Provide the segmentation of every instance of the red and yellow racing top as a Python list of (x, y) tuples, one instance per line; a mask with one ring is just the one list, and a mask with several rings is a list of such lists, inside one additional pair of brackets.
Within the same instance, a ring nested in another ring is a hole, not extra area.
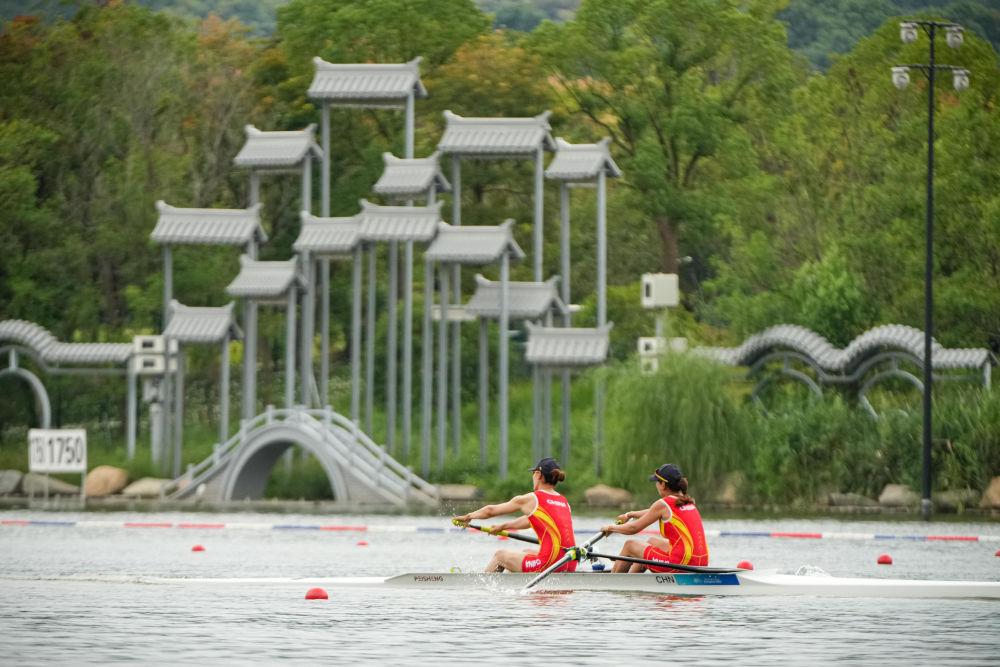
[(694, 503), (688, 503), (680, 507), (676, 506), (677, 498), (673, 496), (668, 496), (659, 500), (668, 505), (671, 511), (670, 519), (665, 522), (661, 519), (659, 523), (659, 528), (661, 536), (669, 541), (672, 547), (671, 552), (675, 553), (679, 551), (678, 546), (683, 545), (683, 559), (671, 561), (682, 564), (704, 565), (708, 563), (709, 553), (706, 537), (700, 513)]
[(539, 556), (544, 564), (542, 568), (547, 567), (563, 556), (563, 547), (570, 547), (575, 546), (575, 539), (569, 502), (561, 494), (544, 491), (533, 491), (537, 501), (536, 509), (528, 518), (531, 526), (539, 539)]

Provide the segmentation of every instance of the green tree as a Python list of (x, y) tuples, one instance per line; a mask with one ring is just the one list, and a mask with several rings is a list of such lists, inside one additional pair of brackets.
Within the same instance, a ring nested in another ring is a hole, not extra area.
[(767, 187), (756, 164), (752, 118), (766, 120), (797, 80), (792, 56), (786, 45), (784, 28), (774, 17), (780, 3), (765, 1), (746, 3), (708, 0), (630, 1), (615, 3), (584, 1), (573, 22), (560, 26), (548, 23), (533, 32), (533, 42), (556, 68), (555, 79), (570, 108), (582, 115), (596, 132), (610, 134), (628, 182), (634, 190), (633, 206), (649, 217), (659, 237), (662, 271), (676, 272), (681, 253), (708, 257), (716, 252), (715, 218), (721, 214), (760, 215)]

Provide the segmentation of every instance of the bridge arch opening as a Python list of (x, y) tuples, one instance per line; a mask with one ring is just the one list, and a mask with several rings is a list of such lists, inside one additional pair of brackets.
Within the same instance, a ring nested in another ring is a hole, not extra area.
[[(227, 500), (259, 499), (265, 497), (269, 484), (281, 484), (280, 476), (285, 474), (281, 461), (287, 451), (303, 450), (312, 455), (310, 464), (302, 467), (308, 471), (305, 476), (311, 484), (322, 485), (322, 479), (317, 479), (321, 470), (329, 486), (329, 498), (333, 500), (347, 500), (349, 495), (342, 468), (337, 461), (333, 459), (321, 440), (303, 429), (296, 428), (294, 424), (280, 422), (260, 430), (241, 447), (239, 455), (229, 468), (224, 485), (223, 498)], [(287, 491), (281, 495), (288, 495)]]

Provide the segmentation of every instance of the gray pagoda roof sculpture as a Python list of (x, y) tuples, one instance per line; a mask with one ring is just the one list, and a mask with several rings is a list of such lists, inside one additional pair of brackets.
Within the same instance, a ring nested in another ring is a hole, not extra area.
[[(606, 286), (607, 278), (606, 179), (620, 177), (622, 173), (609, 152), (610, 138), (606, 137), (595, 144), (572, 144), (561, 138), (556, 138), (557, 151), (545, 173), (545, 177), (559, 182), (560, 219), (560, 253), (561, 295), (566, 305), (570, 304), (571, 284), (570, 230), (570, 188), (596, 187), (596, 269), (597, 325), (599, 329), (607, 324)], [(604, 378), (598, 378), (595, 390), (595, 471), (600, 475), (600, 450), (603, 437)], [(563, 368), (561, 375), (562, 393), (562, 446), (563, 458), (568, 458), (570, 434), (569, 421), (570, 373), (568, 368)], [(563, 316), (563, 325), (568, 328), (572, 323), (572, 308)], [(546, 374), (546, 397), (551, 393), (551, 378)], [(545, 431), (546, 451), (550, 449), (548, 442), (550, 434)], [(541, 407), (547, 411), (549, 406), (547, 402)]]
[[(753, 398), (759, 401), (759, 393), (774, 378), (767, 373), (768, 364), (780, 362), (782, 367), (777, 374), (802, 382), (816, 395), (822, 395), (822, 386), (834, 384), (857, 386), (859, 402), (874, 416), (878, 416), (866, 396), (874, 385), (889, 377), (902, 378), (922, 392), (924, 388), (920, 378), (899, 364), (903, 363), (919, 368), (923, 367), (924, 335), (922, 330), (903, 325), (893, 324), (875, 327), (857, 336), (843, 349), (836, 348), (822, 336), (804, 327), (793, 325), (780, 325), (771, 327), (749, 337), (742, 345), (732, 348), (697, 347), (693, 352), (731, 366), (749, 367), (745, 377), (760, 377), (753, 391)], [(951, 379), (968, 379), (969, 375), (955, 374), (954, 371), (975, 371), (980, 373), (984, 386), (989, 387), (992, 366), (997, 365), (997, 358), (986, 348), (946, 349), (936, 341), (932, 341), (932, 367), (941, 377)]]
[(245, 125), (246, 141), (234, 160), (235, 166), (269, 170), (286, 171), (297, 170), (307, 160), (322, 160), (323, 152), (315, 140), (316, 124), (310, 124), (305, 129), (297, 131), (262, 131), (251, 125)]
[[(420, 56), (403, 64), (333, 64), (316, 57), (312, 60), (316, 71), (307, 93), (308, 97), (320, 101), (323, 157), (322, 168), (321, 215), (330, 216), (330, 109), (399, 109), (404, 111), (404, 157), (411, 160), (414, 155), (415, 99), (428, 97), (420, 77)], [(386, 376), (387, 445), (391, 452), (394, 448), (396, 408), (396, 338), (397, 318), (390, 317), (386, 339), (388, 362)], [(351, 347), (351, 420), (360, 421), (360, 398), (356, 390), (360, 383), (360, 324), (352, 320), (361, 313), (352, 305)], [(403, 449), (408, 454), (410, 431), (410, 400), (412, 340), (404, 334), (403, 367)], [(413, 240), (405, 240), (404, 278), (404, 327), (408, 331), (412, 324), (412, 290)], [(389, 239), (387, 257), (389, 277), (388, 310), (395, 313), (397, 299), (398, 241)], [(321, 340), (320, 402), (327, 405), (327, 374), (329, 359), (329, 341), (325, 334)], [(373, 380), (366, 383), (365, 427), (370, 432), (373, 413)], [(369, 243), (369, 292), (374, 292), (376, 247)], [(360, 267), (363, 252), (355, 251), (354, 296), (360, 298)], [(373, 343), (366, 340), (367, 378), (373, 379), (374, 352)], [(328, 259), (322, 259), (322, 294), (328, 293), (329, 275)], [(365, 330), (369, 339), (374, 337), (374, 313), (370, 312)], [(312, 344), (303, 349), (303, 356), (310, 355), (303, 363), (311, 366)], [(324, 321), (328, 320), (328, 299), (321, 299)], [(313, 280), (309, 280), (308, 301), (311, 312)], [(374, 311), (375, 299), (369, 295), (369, 310)], [(307, 276), (313, 275), (312, 267), (306, 267)]]
[(423, 58), (418, 57), (404, 64), (334, 64), (314, 56), (313, 61), (316, 71), (307, 93), (308, 98), (326, 100), (331, 107), (373, 109), (404, 109), (408, 97), (427, 98), (427, 93), (420, 78), (419, 66)]
[(548, 120), (552, 113), (548, 110), (534, 117), (516, 118), (462, 117), (446, 109), (444, 113), (446, 128), (437, 148), (441, 153), (481, 159), (533, 158), (539, 148), (551, 152), (556, 151), (556, 145), (550, 133), (551, 127)]
[(234, 245), (245, 245), (265, 242), (267, 237), (260, 220), (261, 205), (257, 204), (244, 209), (184, 208), (174, 207), (161, 200), (156, 202), (156, 207), (159, 214), (158, 219), (150, 238), (155, 242), (165, 244)]
[[(568, 308), (558, 295), (557, 284), (559, 279), (556, 275), (541, 283), (515, 281), (509, 283), (508, 290), (510, 320), (542, 320), (550, 313), (562, 315)], [(478, 273), (475, 277), (477, 287), (464, 309), (475, 317), (498, 319), (500, 315), (501, 284), (496, 281), (490, 281)]]
[(541, 366), (562, 368), (566, 367), (577, 368), (604, 364), (608, 354), (611, 323), (597, 328), (568, 328), (539, 326), (527, 322), (528, 338), (526, 357), (529, 363)]
[(304, 211), (300, 212), (301, 228), (298, 238), (293, 244), (293, 249), (297, 252), (310, 252), (314, 257), (349, 258), (359, 242), (359, 228), (358, 216), (340, 217), (318, 217)]
[(399, 158), (387, 152), (382, 154), (385, 166), (381, 176), (374, 186), (374, 192), (396, 201), (422, 199), (432, 204), (435, 200), (438, 192), (451, 192), (451, 186), (440, 169), (440, 152), (436, 151), (427, 158)]
[(356, 216), (359, 222), (358, 238), (367, 242), (411, 241), (416, 242), (428, 242), (433, 239), (441, 222), (441, 201), (425, 206), (381, 206), (362, 199), (360, 203), (363, 210)]
[[(457, 227), (461, 226), (461, 164), (463, 160), (505, 160), (534, 161), (533, 213), (533, 241), (532, 256), (534, 281), (541, 282), (543, 273), (544, 177), (544, 152), (554, 152), (556, 148), (549, 121), (552, 112), (546, 111), (534, 117), (507, 118), (499, 117), (462, 117), (447, 109), (444, 114), (446, 127), (437, 149), (451, 157), (452, 172), (451, 181), (454, 192), (452, 200), (452, 224)], [(452, 392), (457, 395), (459, 391), (461, 352), (460, 322), (455, 321), (452, 333), (454, 366), (452, 376)], [(501, 458), (499, 472), (501, 479), (506, 478), (506, 436), (507, 406), (504, 401), (500, 406), (500, 441)], [(456, 402), (453, 406), (454, 418), (453, 440), (456, 452), (461, 440), (459, 412), (460, 408)], [(455, 302), (461, 302), (461, 268), (455, 263), (452, 280), (455, 287)]]
[(171, 304), (172, 317), (169, 324), (163, 332), (164, 336), (172, 339), (183, 345), (196, 344), (217, 344), (227, 340), (240, 339), (243, 335), (234, 318), (234, 302), (218, 307), (190, 307), (173, 300)]
[(621, 176), (622, 172), (612, 158), (608, 149), (610, 138), (606, 137), (596, 144), (572, 144), (557, 136), (555, 140), (557, 148), (555, 155), (545, 172), (546, 178), (564, 181), (573, 186), (595, 187), (598, 176), (602, 172), (608, 177), (616, 178)]
[[(183, 441), (184, 383), (185, 369), (183, 345), (220, 345), (221, 350), (220, 371), (220, 405), (219, 444), (226, 442), (228, 436), (229, 414), (230, 353), (229, 344), (231, 340), (242, 338), (242, 332), (234, 320), (234, 302), (218, 307), (188, 307), (173, 299), (170, 305), (171, 315), (169, 323), (162, 334), (165, 339), (178, 342), (178, 353), (176, 398), (174, 405), (178, 444)], [(179, 450), (176, 455), (175, 474), (179, 476)]]
[(265, 261), (255, 260), (243, 254), (240, 258), (240, 271), (236, 278), (225, 288), (228, 294), (244, 298), (271, 302), (286, 297), (289, 291), (302, 286), (302, 279), (298, 271), (298, 262), (295, 258), (284, 261)]
[(456, 227), (444, 222), (439, 223), (437, 227), (437, 235), (428, 247), (425, 256), (426, 260), (453, 264), (464, 264), (481, 266), (498, 263), (505, 252), (513, 259), (522, 259), (526, 256), (514, 239), (512, 234), (513, 220), (507, 220), (498, 226), (472, 226)]
[(245, 318), (244, 371), (244, 418), (251, 418), (256, 412), (257, 306), (262, 305), (281, 305), (284, 301), (286, 325), (285, 351), (286, 355), (285, 408), (290, 409), (294, 403), (295, 387), (296, 305), (299, 290), (305, 287), (305, 280), (298, 270), (298, 258), (282, 261), (260, 261), (243, 254), (240, 258), (240, 273), (226, 288), (227, 293), (244, 299)]

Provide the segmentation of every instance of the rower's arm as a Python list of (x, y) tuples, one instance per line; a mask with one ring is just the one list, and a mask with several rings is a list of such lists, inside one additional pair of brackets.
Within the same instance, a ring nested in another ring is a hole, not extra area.
[(528, 529), (531, 527), (528, 515), (523, 515), (516, 519), (494, 526), (492, 532)]
[(534, 501), (534, 494), (523, 494), (525, 495), (516, 496), (507, 502), (493, 505), (488, 505), (468, 514), (455, 518), (456, 521), (467, 523), (472, 520), (483, 519), (488, 519), (497, 516), (513, 513), (519, 511), (524, 511), (524, 509), (529, 503)]
[(666, 505), (658, 500), (652, 504), (649, 508), (644, 511), (639, 511), (629, 512), (622, 516), (627, 519), (631, 517), (632, 521), (618, 525), (609, 525), (602, 528), (602, 532), (609, 533), (616, 533), (624, 535), (633, 535), (639, 533), (650, 525), (659, 520)]

